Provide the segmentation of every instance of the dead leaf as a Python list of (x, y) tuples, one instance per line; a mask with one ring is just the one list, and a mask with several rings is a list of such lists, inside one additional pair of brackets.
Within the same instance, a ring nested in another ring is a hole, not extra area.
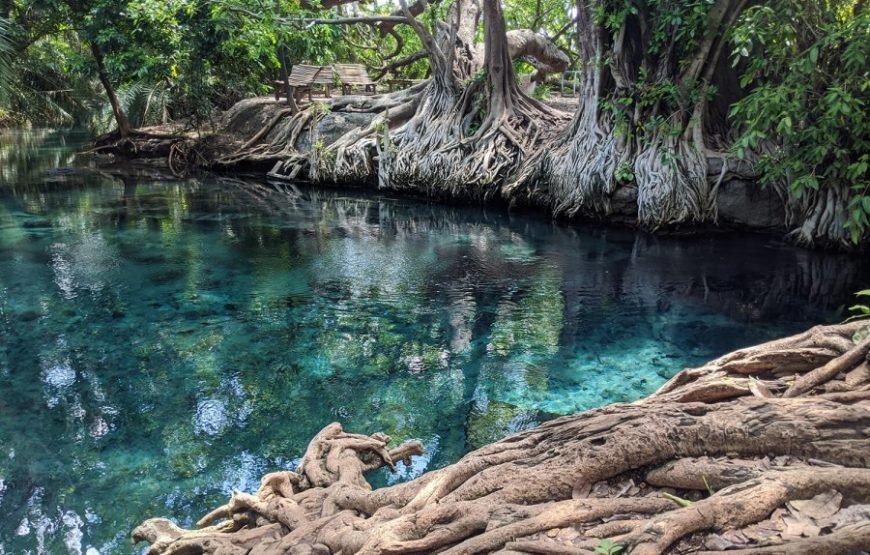
[(605, 481), (601, 481), (596, 483), (595, 483), (590, 492), (589, 496), (597, 498), (607, 498), (611, 497), (613, 493), (612, 489), (609, 484)]
[(633, 479), (627, 479), (617, 484), (618, 490), (614, 497), (621, 497), (627, 493), (633, 488), (636, 489)]
[(758, 380), (753, 377), (749, 377), (749, 389), (752, 394), (756, 397), (761, 398), (772, 398), (773, 395), (769, 388), (762, 382)]
[(705, 548), (713, 550), (723, 550), (742, 547), (747, 545), (751, 542), (744, 533), (738, 530), (730, 530), (717, 535), (715, 534), (708, 537), (705, 541)]
[(788, 502), (787, 506), (792, 513), (796, 516), (813, 519), (818, 524), (822, 524), (841, 509), (842, 495), (838, 492), (834, 490), (830, 490), (817, 495), (811, 499), (807, 500), (796, 500)]
[(813, 523), (812, 519), (806, 518), (799, 518), (789, 515), (782, 518), (784, 528), (782, 533), (783, 537), (805, 537), (809, 538), (819, 536), (821, 532), (821, 528)]

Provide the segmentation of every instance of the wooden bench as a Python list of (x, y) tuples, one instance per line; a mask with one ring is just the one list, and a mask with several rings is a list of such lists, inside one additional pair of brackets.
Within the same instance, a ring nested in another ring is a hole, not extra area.
[(369, 76), (364, 65), (360, 64), (335, 64), (334, 67), (342, 87), (343, 94), (348, 95), (354, 86), (363, 87), (364, 91), (373, 94), (376, 92), (376, 84)]
[[(318, 77), (323, 69), (321, 66), (314, 66), (302, 64), (297, 64), (292, 67), (291, 73), (288, 77), (289, 86), (294, 97), (298, 102), (299, 95), (307, 92), (309, 100), (311, 102), (312, 85), (319, 84)], [(275, 97), (278, 101), (283, 91), (284, 85), (284, 81), (275, 81)], [(331, 70), (329, 70), (330, 79), (331, 84)]]
[(322, 86), (326, 97), (331, 98), (331, 87), (337, 83), (336, 71), (331, 66), (322, 66), (314, 79), (313, 84)]

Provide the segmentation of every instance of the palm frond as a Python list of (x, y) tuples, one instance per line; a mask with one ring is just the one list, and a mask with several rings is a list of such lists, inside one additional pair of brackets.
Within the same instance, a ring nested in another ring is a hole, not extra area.
[(6, 19), (0, 18), (0, 96), (4, 95), (8, 86), (11, 81), (12, 70), (14, 62), (14, 42), (12, 34), (13, 30), (12, 23)]
[[(169, 105), (172, 99), (169, 88), (166, 82), (162, 81), (155, 83), (150, 83), (139, 81), (121, 86), (117, 92), (119, 100), (133, 127), (141, 127), (161, 124), (168, 122)], [(111, 115), (108, 105), (105, 109), (107, 117)]]

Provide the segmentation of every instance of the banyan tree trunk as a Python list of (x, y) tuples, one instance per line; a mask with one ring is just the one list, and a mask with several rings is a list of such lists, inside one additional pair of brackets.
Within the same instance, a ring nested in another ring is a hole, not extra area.
[(389, 451), (390, 438), (378, 433), (368, 436), (345, 433), (339, 424), (330, 424), (313, 439), (296, 471), (267, 474), (254, 494), (235, 493), (228, 503), (203, 517), (197, 530), (183, 530), (164, 519), (150, 519), (133, 531), (133, 540), (150, 542), (152, 555), (209, 554), (217, 555), (487, 553), (579, 554), (628, 552), (634, 554), (685, 553), (691, 552), (740, 554), (789, 553), (836, 554), (859, 553), (870, 546), (870, 323), (857, 322), (838, 326), (814, 328), (803, 334), (730, 353), (700, 368), (683, 370), (649, 398), (633, 404), (618, 404), (554, 420), (469, 453), (457, 463), (399, 485), (373, 491), (363, 477), (364, 472), (420, 454), (423, 446), (413, 441)]

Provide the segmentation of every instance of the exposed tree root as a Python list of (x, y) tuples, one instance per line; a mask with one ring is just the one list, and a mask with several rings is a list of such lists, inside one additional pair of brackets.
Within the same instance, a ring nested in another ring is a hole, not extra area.
[(711, 212), (714, 202), (710, 197), (711, 189), (707, 179), (707, 162), (704, 152), (680, 137), (653, 138), (634, 156), (634, 174), (638, 187), (638, 219), (641, 224), (653, 229), (661, 226), (688, 221), (706, 221), (711, 219)]
[(814, 245), (839, 247), (848, 246), (851, 240), (845, 225), (848, 218), (848, 184), (840, 184), (836, 186), (829, 186), (820, 191), (804, 195), (798, 198), (793, 195), (789, 195), (789, 208), (792, 213), (789, 217), (800, 225), (789, 234), (792, 240), (801, 245), (810, 246)]
[(843, 387), (850, 391), (858, 391), (870, 381), (870, 375), (865, 374), (868, 348), (866, 339), (857, 344), (852, 340), (857, 332), (867, 327), (867, 322), (856, 321), (847, 324), (826, 327), (820, 326), (794, 336), (733, 352), (710, 362), (703, 367), (680, 371), (645, 402), (689, 402), (693, 401), (712, 402), (748, 395), (765, 398), (779, 394), (790, 397), (811, 392), (815, 394), (828, 393), (823, 387), (839, 375), (843, 373)]
[[(417, 17), (426, 12), (424, 0), (403, 6), (388, 16), (305, 19), (311, 24), (366, 23), (376, 28), (381, 37), (391, 34), (397, 41), (396, 56), (404, 43), (394, 26), (407, 23), (419, 37), (423, 49), (407, 58), (390, 63), (383, 71), (427, 57), (430, 61), (431, 79), (406, 90), (371, 96), (321, 99), (302, 110), (279, 111), (247, 139), (224, 147), (222, 155), (212, 156), (194, 140), (147, 137), (127, 129), (113, 147), (97, 146), (100, 151), (168, 157), (171, 171), (179, 177), (195, 166), (226, 169), (239, 165), (269, 165), (268, 177), (290, 181), (375, 183), (382, 188), (410, 190), (432, 196), (487, 199), (496, 195), (511, 203), (527, 202), (551, 209), (555, 215), (607, 217), (618, 207), (620, 219), (654, 230), (686, 223), (717, 223), (722, 183), (753, 177), (751, 160), (736, 161), (723, 152), (727, 126), (720, 111), (740, 92), (719, 90), (723, 77), (735, 78), (722, 63), (726, 32), (750, 3), (746, 0), (712, 0), (701, 4), (706, 17), (704, 40), (688, 41), (685, 53), (672, 46), (658, 53), (655, 10), (631, 10), (618, 30), (601, 25), (602, 2), (577, 2), (574, 8), (583, 84), (574, 118), (526, 96), (516, 82), (512, 61), (521, 58), (535, 65), (539, 75), (566, 70), (572, 60), (547, 37), (529, 30), (506, 30), (500, 4), (484, 0), (451, 1), (445, 18), (430, 29)], [(796, 197), (783, 182), (772, 186), (786, 208), (779, 223), (774, 214), (753, 215), (759, 226), (791, 228), (790, 238), (800, 244), (854, 248), (845, 225), (852, 193), (845, 182)], [(371, 117), (339, 122), (344, 115), (362, 113)], [(478, 41), (480, 14), (484, 14), (484, 42)], [(733, 224), (743, 220), (726, 209)], [(768, 207), (779, 212), (776, 199)]]
[(856, 555), (860, 553), (866, 553), (870, 545), (870, 521), (857, 524), (846, 526), (827, 535), (814, 538), (808, 538), (789, 542), (782, 545), (723, 551), (704, 551), (698, 555)]
[[(529, 189), (526, 194), (532, 197), (541, 197), (544, 202), (552, 203), (554, 214), (572, 216), (579, 213), (591, 215), (607, 215), (611, 208), (610, 200), (617, 187), (618, 181), (616, 175), (620, 166), (626, 162), (628, 153), (623, 141), (616, 136), (611, 119), (601, 114), (596, 92), (600, 85), (601, 71), (592, 71), (585, 75), (580, 108), (566, 135), (553, 149), (542, 156), (540, 166), (537, 172), (538, 180), (524, 183)], [(515, 193), (508, 188), (507, 193)]]
[(764, 520), (778, 507), (789, 501), (807, 499), (824, 492), (833, 489), (851, 497), (853, 501), (860, 503), (870, 499), (870, 470), (863, 468), (814, 468), (765, 473), (762, 477), (733, 485), (687, 507), (667, 512), (652, 519), (636, 531), (629, 534), (622, 539), (623, 543), (632, 547), (631, 553), (638, 555), (655, 555), (663, 552), (681, 538), (694, 532), (713, 529), (731, 529), (740, 528)]
[[(133, 539), (151, 542), (151, 555), (210, 554), (282, 555), (286, 553), (359, 554), (447, 553), (452, 555), (497, 552), (571, 555), (592, 552), (603, 538), (635, 555), (731, 548), (728, 553), (856, 553), (868, 547), (870, 494), (870, 390), (849, 385), (845, 376), (863, 376), (867, 342), (854, 343), (869, 324), (857, 322), (838, 326), (814, 328), (802, 334), (734, 352), (697, 369), (683, 371), (652, 396), (638, 403), (615, 405), (551, 421), (472, 452), (453, 465), (396, 486), (373, 491), (362, 475), (368, 471), (422, 453), (422, 445), (412, 442), (388, 451), (388, 436), (347, 434), (336, 424), (330, 424), (313, 439), (295, 471), (267, 474), (254, 494), (235, 492), (229, 502), (199, 520), (200, 530), (183, 530), (163, 519), (151, 519), (133, 531)], [(842, 384), (833, 399), (826, 388), (834, 380)], [(737, 383), (724, 396), (720, 385), (731, 380)], [(766, 383), (763, 395), (750, 384), (755, 380)]]
[[(524, 95), (517, 86), (511, 62), (512, 57), (531, 58), (542, 71), (562, 71), (570, 60), (544, 37), (525, 30), (506, 33), (499, 6), (478, 0), (452, 4), (448, 20), (435, 37), (412, 18), (408, 20), (423, 41), (433, 66), (433, 79), (407, 90), (368, 98), (350, 97), (319, 103), (289, 118), (276, 117), (238, 152), (219, 160), (219, 164), (230, 165), (242, 162), (275, 161), (270, 177), (289, 180), (304, 178), (314, 181), (342, 182), (366, 180), (376, 175), (382, 188), (422, 190), (434, 195), (446, 194), (479, 198), (498, 194), (500, 185), (526, 179), (536, 167), (532, 159), (541, 152), (538, 147), (554, 137), (567, 123), (571, 116), (552, 109)], [(369, 124), (352, 129), (327, 145), (318, 139), (317, 122), (327, 112), (331, 114), (368, 112), (375, 115)], [(486, 51), (474, 44), (481, 11), (486, 13)], [(297, 150), (297, 141), (306, 128), (310, 134), (310, 149)], [(476, 73), (485, 67), (485, 75)]]

